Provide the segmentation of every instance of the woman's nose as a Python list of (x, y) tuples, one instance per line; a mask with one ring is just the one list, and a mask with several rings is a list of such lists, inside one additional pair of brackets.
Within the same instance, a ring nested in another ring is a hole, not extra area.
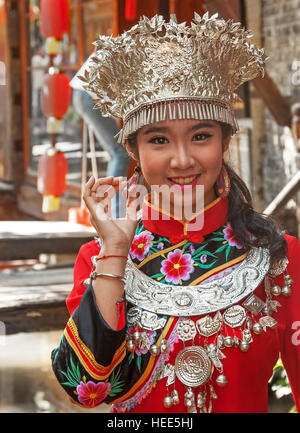
[(185, 143), (177, 145), (174, 149), (174, 154), (172, 157), (170, 165), (172, 169), (173, 168), (186, 169), (193, 166), (195, 163), (195, 161), (190, 148), (189, 147), (186, 143)]

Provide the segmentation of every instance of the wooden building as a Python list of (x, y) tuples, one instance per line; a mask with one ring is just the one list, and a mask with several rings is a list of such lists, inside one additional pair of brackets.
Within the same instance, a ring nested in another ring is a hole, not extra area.
[[(43, 76), (48, 66), (48, 59), (44, 49), (45, 38), (41, 34), (39, 28), (39, 10), (40, 0), (2, 0), (0, 4), (0, 179), (3, 191), (7, 190), (15, 196), (18, 210), (36, 219), (59, 220), (67, 218), (67, 209), (71, 206), (78, 205), (80, 198), (80, 179), (82, 122), (72, 105), (64, 119), (64, 133), (57, 137), (57, 147), (63, 150), (68, 160), (69, 169), (67, 179), (67, 189), (61, 201), (60, 211), (44, 215), (41, 210), (42, 199), (36, 188), (37, 160), (49, 144), (50, 138), (46, 131), (46, 120), (41, 112), (40, 97)], [(140, 15), (153, 16), (156, 12), (168, 17), (170, 13), (177, 13), (179, 20), (191, 20), (194, 10), (203, 13), (203, 0), (195, 0), (184, 2), (173, 0), (136, 1), (136, 18), (132, 20), (125, 20), (125, 0), (70, 0), (70, 14), (71, 22), (69, 34), (65, 35), (63, 42), (63, 53), (60, 59), (60, 69), (72, 78), (93, 49), (92, 43), (99, 34), (116, 35), (135, 24)], [(100, 174), (105, 172), (105, 154), (102, 158), (100, 151), (99, 166)], [(0, 215), (0, 219), (11, 219), (8, 211), (8, 215)], [(4, 203), (3, 212), (9, 208)]]
[[(51, 141), (46, 131), (46, 120), (41, 112), (40, 101), (40, 94), (43, 77), (48, 67), (48, 60), (44, 48), (45, 39), (41, 34), (39, 28), (39, 12), (40, 0), (1, 0), (0, 5), (0, 181), (0, 191), (9, 190), (9, 194), (15, 196), (17, 210), (33, 219), (52, 220), (67, 220), (67, 208), (79, 204), (81, 187), (81, 158), (82, 122), (72, 104), (64, 120), (64, 133), (57, 137), (57, 147), (63, 150), (68, 159), (69, 169), (67, 179), (67, 187), (58, 212), (46, 214), (41, 211), (42, 198), (36, 189), (37, 160)], [(257, 12), (264, 6), (264, 0), (154, 0), (148, 1), (136, 0), (136, 17), (131, 20), (126, 20), (125, 13), (126, 0), (69, 0), (71, 24), (69, 33), (63, 39), (63, 53), (59, 61), (60, 69), (72, 78), (94, 47), (92, 43), (99, 34), (118, 34), (134, 25), (141, 15), (151, 16), (158, 13), (168, 18), (171, 13), (176, 13), (178, 21), (190, 21), (195, 11), (202, 15), (207, 9), (210, 13), (218, 12), (225, 19), (232, 18), (251, 28), (255, 27), (255, 43), (261, 44), (261, 22)], [(262, 122), (262, 111), (266, 105), (278, 126), (291, 126), (291, 118), (290, 105), (282, 96), (271, 78), (266, 74), (265, 80), (257, 79), (249, 86), (245, 84), (239, 91), (245, 104), (238, 108), (237, 118), (251, 119), (251, 145), (248, 171), (253, 174), (249, 181), (256, 205), (261, 211), (267, 203), (263, 203), (262, 193), (264, 180), (262, 175), (260, 142), (264, 133), (264, 126)], [(99, 175), (105, 174), (106, 158), (104, 153), (99, 152), (98, 165)], [(0, 202), (0, 219), (12, 219), (9, 213), (3, 215), (8, 207)]]

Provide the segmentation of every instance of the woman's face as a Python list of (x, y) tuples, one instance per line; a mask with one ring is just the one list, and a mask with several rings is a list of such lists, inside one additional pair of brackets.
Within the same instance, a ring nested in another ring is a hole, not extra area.
[[(155, 185), (159, 187), (165, 185), (167, 190), (171, 188), (179, 191), (180, 195), (189, 193), (189, 202), (194, 207), (199, 198), (200, 191), (204, 192), (203, 202), (204, 206), (216, 199), (214, 185), (222, 167), (222, 161), (223, 151), (227, 149), (230, 140), (230, 136), (223, 142), (221, 125), (217, 122), (210, 120), (197, 120), (188, 119), (184, 120), (170, 120), (144, 126), (138, 132), (137, 138), (138, 148), (135, 154), (145, 179), (151, 189)], [(170, 200), (170, 212), (174, 214), (174, 208), (176, 201), (171, 193)], [(155, 202), (164, 208), (161, 202)], [(203, 189), (198, 187), (203, 184)]]

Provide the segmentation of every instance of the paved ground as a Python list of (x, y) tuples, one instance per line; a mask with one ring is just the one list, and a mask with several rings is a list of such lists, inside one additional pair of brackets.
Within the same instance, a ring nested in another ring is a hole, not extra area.
[[(6, 336), (0, 336), (0, 413), (36, 413), (40, 412), (61, 413), (84, 413), (88, 412), (107, 413), (109, 408), (105, 405), (95, 409), (84, 409), (70, 403), (64, 391), (58, 384), (51, 368), (50, 361), (50, 353), (58, 345), (63, 331), (50, 331), (52, 332), (30, 333), (22, 333)], [(292, 401), (290, 396), (277, 400), (272, 393), (269, 403), (269, 412), (287, 412), (292, 405)]]
[(7, 336), (0, 336), (0, 413), (35, 413), (40, 412), (63, 413), (94, 412), (107, 412), (107, 406), (86, 410), (74, 405), (69, 402), (64, 391), (58, 384), (51, 368), (50, 361), (50, 354), (52, 349), (56, 347), (60, 340), (62, 331), (53, 331), (42, 333), (23, 333)]

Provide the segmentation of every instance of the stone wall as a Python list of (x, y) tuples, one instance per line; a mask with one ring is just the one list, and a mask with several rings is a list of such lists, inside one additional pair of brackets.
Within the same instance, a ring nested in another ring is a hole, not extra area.
[[(262, 43), (265, 48), (267, 54), (270, 58), (267, 62), (267, 71), (276, 84), (283, 95), (291, 104), (300, 100), (300, 0), (261, 0), (262, 38)], [(284, 128), (277, 125), (266, 108), (264, 111), (264, 147), (262, 172), (263, 170), (264, 188), (263, 195), (266, 206), (279, 193), (282, 188), (297, 170), (297, 158), (296, 151), (289, 128)]]

